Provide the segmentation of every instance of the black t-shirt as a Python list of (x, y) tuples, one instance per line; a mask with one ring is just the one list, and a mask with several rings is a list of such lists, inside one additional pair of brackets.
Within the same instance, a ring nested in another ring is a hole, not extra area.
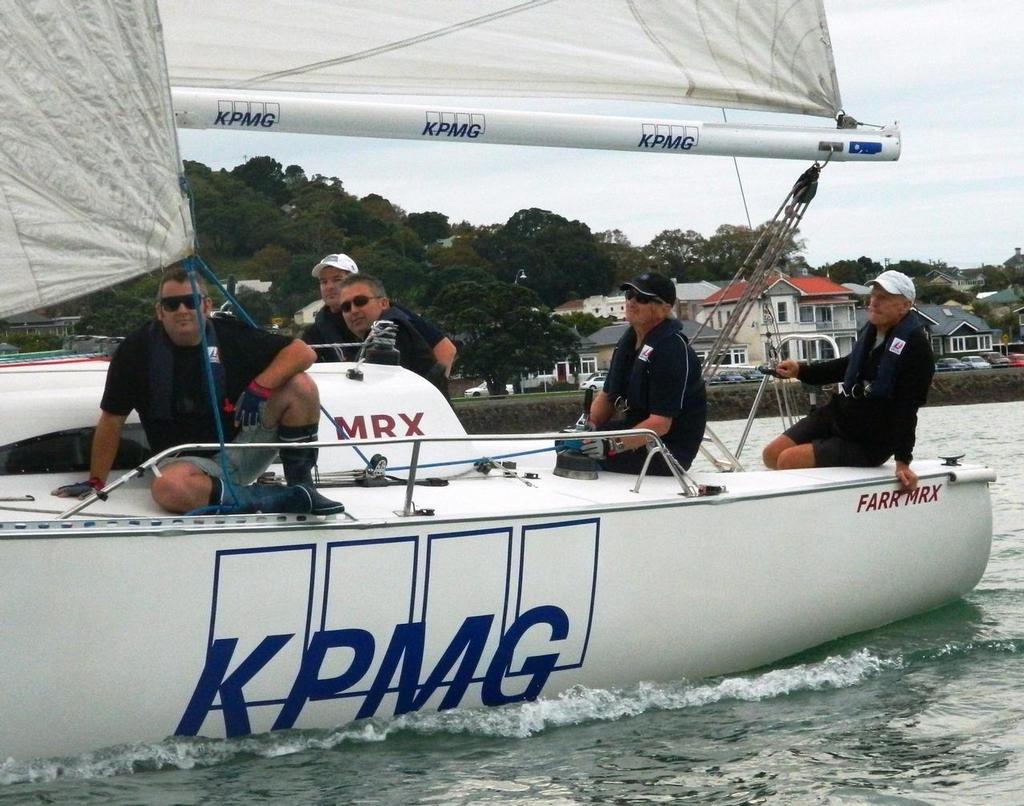
[[(114, 354), (107, 375), (101, 410), (124, 417), (134, 410), (138, 412), (151, 447), (155, 453), (182, 443), (219, 441), (215, 423), (210, 414), (210, 398), (200, 346), (180, 347), (171, 344), (159, 324), (155, 329), (149, 323), (127, 337)], [(232, 319), (218, 318), (211, 320), (216, 332), (221, 363), (224, 369), (223, 397), (233, 404), (245, 388), (292, 340), (288, 337), (264, 332)], [(156, 407), (153, 402), (154, 386), (151, 370), (155, 349), (154, 339), (161, 339), (169, 349), (171, 381), (169, 388), (171, 392), (170, 406)], [(232, 414), (223, 412), (224, 399), (218, 401), (226, 441), (231, 441), (237, 433)], [(158, 415), (158, 407), (169, 413), (169, 420)]]
[(647, 333), (641, 345), (637, 347), (633, 329), (628, 327), (616, 347), (603, 390), (613, 403), (620, 399), (629, 405), (623, 419), (627, 427), (632, 427), (652, 414), (673, 419), (670, 428), (663, 438), (666, 447), (687, 467), (698, 449), (705, 430), (707, 411), (706, 396), (699, 359), (682, 332), (682, 325), (675, 319), (666, 319)]

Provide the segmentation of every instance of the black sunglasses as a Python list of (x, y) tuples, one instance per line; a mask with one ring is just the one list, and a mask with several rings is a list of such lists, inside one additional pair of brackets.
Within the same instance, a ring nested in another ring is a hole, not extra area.
[(631, 287), (625, 288), (624, 295), (626, 300), (633, 300), (640, 304), (649, 304), (655, 302), (665, 304), (663, 300), (659, 297), (638, 291)]
[(341, 303), (340, 307), (342, 312), (348, 313), (353, 307), (362, 308), (372, 299), (380, 299), (380, 296), (374, 296), (358, 295), (347, 301)]
[(191, 294), (185, 294), (183, 295), (168, 296), (160, 298), (160, 306), (167, 312), (172, 312), (177, 311), (180, 305), (184, 304), (188, 310), (196, 310), (196, 297)]

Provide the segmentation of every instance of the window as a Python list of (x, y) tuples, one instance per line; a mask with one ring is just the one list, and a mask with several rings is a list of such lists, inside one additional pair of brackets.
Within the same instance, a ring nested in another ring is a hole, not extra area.
[(833, 322), (833, 311), (831, 307), (817, 307), (815, 310), (815, 318), (816, 322), (829, 323)]
[(777, 311), (776, 316), (776, 321), (779, 323), (784, 323), (788, 322), (788, 308), (785, 301), (778, 301), (776, 304)]
[(968, 352), (990, 352), (992, 343), (990, 334), (980, 335), (960, 336), (955, 336), (951, 338), (951, 352), (957, 353)]
[(799, 306), (799, 321), (802, 323), (813, 323), (814, 319), (814, 308), (811, 306)]
[[(90, 457), (94, 427), (88, 427), (55, 432), (33, 437), (0, 447), (0, 475), (57, 472), (89, 473)], [(113, 469), (126, 470), (137, 466), (152, 455), (140, 423), (125, 424)]]
[(580, 356), (580, 370), (582, 375), (588, 375), (597, 371), (597, 360), (596, 356), (588, 356)]

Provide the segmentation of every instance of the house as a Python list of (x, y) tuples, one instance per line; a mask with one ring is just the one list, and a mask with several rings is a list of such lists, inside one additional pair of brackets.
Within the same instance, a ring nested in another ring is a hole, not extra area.
[(1003, 262), (1003, 266), (1009, 269), (1015, 270), (1019, 272), (1024, 272), (1024, 255), (1022, 255), (1022, 247), (1015, 247), (1015, 254)]
[(954, 267), (947, 267), (946, 269), (929, 271), (924, 278), (924, 284), (932, 286), (945, 286), (963, 292), (972, 292), (977, 288), (984, 285), (985, 280), (983, 275), (979, 272), (968, 273)]
[(313, 324), (315, 316), (324, 305), (323, 301), (319, 299), (312, 302), (295, 312), (292, 319), (296, 327), (304, 327)]
[[(580, 362), (580, 376), (584, 377), (591, 373), (609, 368), (613, 352), (623, 334), (630, 326), (627, 322), (618, 322), (604, 327), (581, 339), (578, 351)], [(703, 361), (719, 333), (709, 326), (702, 327), (694, 320), (681, 320), (684, 335), (688, 338), (698, 355)]]
[[(593, 295), (582, 300), (569, 300), (553, 309), (554, 315), (564, 315), (575, 312), (584, 312), (600, 317), (611, 317), (618, 320), (624, 319), (625, 298), (622, 293), (611, 295)], [(680, 320), (696, 319), (702, 302), (707, 296), (718, 290), (718, 285), (705, 281), (690, 283), (683, 283), (673, 280), (676, 288), (676, 298), (675, 313)]]
[[(849, 354), (856, 339), (857, 325), (855, 312), (859, 296), (849, 289), (826, 278), (817, 276), (795, 277), (776, 275), (770, 282), (760, 305), (753, 307), (735, 335), (735, 341), (730, 350), (731, 356), (743, 355), (742, 360), (733, 359), (724, 363), (756, 364), (767, 360), (766, 343), (770, 333), (773, 341), (782, 345), (783, 354), (801, 360), (818, 360)], [(746, 280), (717, 291), (702, 301), (701, 319), (718, 329), (723, 328), (736, 307), (746, 288)]]
[(959, 306), (949, 305), (917, 304), (915, 309), (927, 323), (933, 352), (936, 357), (947, 356), (955, 357), (992, 351), (993, 343), (998, 341), (998, 333), (983, 319)]
[(0, 319), (0, 332), (4, 335), (11, 333), (22, 333), (40, 335), (56, 335), (65, 336), (73, 334), (75, 325), (80, 321), (81, 316), (66, 316), (50, 318), (32, 312), (28, 312)]

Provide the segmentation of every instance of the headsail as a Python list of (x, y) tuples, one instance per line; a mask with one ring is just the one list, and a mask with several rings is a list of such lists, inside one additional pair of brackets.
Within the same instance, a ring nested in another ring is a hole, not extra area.
[(0, 317), (79, 296), (175, 261), (189, 253), (192, 241), (191, 217), (179, 181), (180, 167), (155, 0), (97, 0), (84, 4), (61, 0), (7, 4), (0, 18), (0, 38), (5, 43), (0, 82), (3, 113), (0, 130)]
[(291, 132), (408, 139), (612, 149), (653, 153), (737, 155), (807, 159), (830, 155), (833, 159), (890, 160), (899, 157), (899, 132), (857, 134), (832, 128), (750, 126), (630, 117), (603, 108), (599, 117), (476, 107), (439, 107), (436, 100), (407, 106), (350, 100), (353, 95), (384, 97), (562, 98), (705, 105), (835, 117), (841, 103), (822, 0), (359, 0), (343, 3), (222, 0), (202, 5), (186, 0), (160, 0), (178, 127)]

